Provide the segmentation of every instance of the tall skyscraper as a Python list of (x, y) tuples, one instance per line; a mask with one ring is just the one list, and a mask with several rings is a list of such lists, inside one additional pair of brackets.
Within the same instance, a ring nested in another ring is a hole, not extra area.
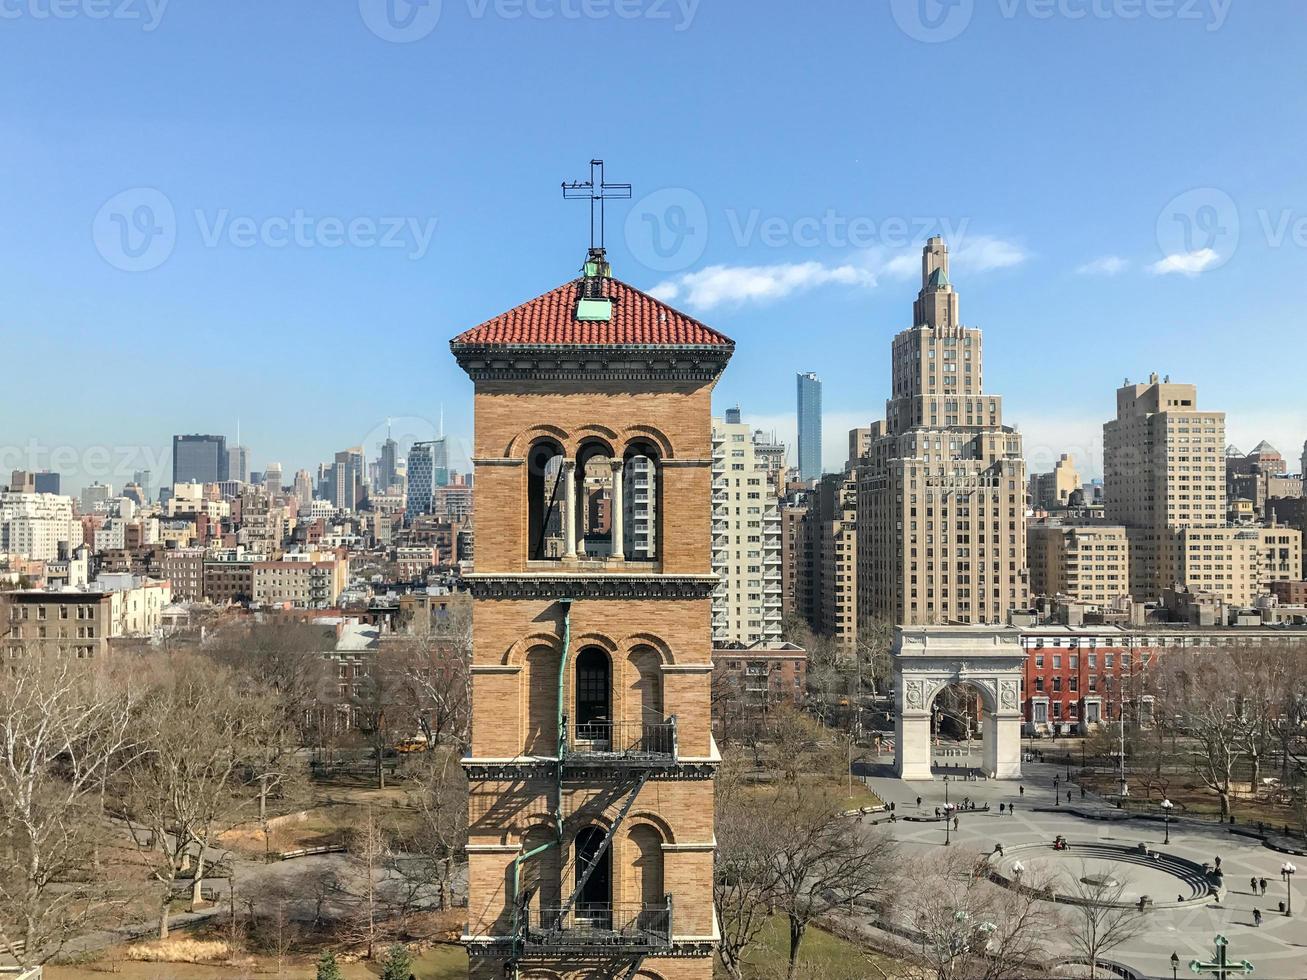
[(411, 523), (417, 516), (429, 514), (433, 511), (434, 488), (436, 484), (436, 472), (437, 446), (444, 443), (442, 439), (440, 443), (432, 441), (415, 442), (410, 449), (407, 459), (407, 488), (405, 514), (405, 521)]
[(712, 571), (719, 577), (712, 604), (712, 638), (715, 643), (750, 643), (760, 640), (780, 640), (782, 624), (781, 521), (768, 451), (772, 443), (742, 420), (739, 409), (732, 409), (722, 418), (712, 420), (713, 480)]
[(329, 483), (331, 491), (330, 498), (334, 506), (339, 510), (357, 510), (365, 498), (364, 467), (364, 456), (362, 447), (354, 447), (335, 454), (329, 478)]
[(301, 508), (307, 508), (313, 500), (313, 488), (314, 484), (312, 475), (307, 469), (301, 469), (296, 472), (294, 480), (294, 492)]
[(175, 435), (173, 442), (173, 483), (214, 483), (228, 480), (228, 458), (225, 435)]
[(134, 471), (133, 482), (139, 486), (147, 502), (153, 499), (153, 487), (152, 472), (147, 469)]
[(1307, 441), (1304, 441), (1303, 452), (1300, 461), (1300, 473), (1304, 479), (1305, 490), (1307, 490)]
[(800, 479), (804, 481), (814, 481), (822, 476), (822, 398), (821, 381), (814, 372), (797, 374), (798, 463)]
[(958, 296), (949, 281), (948, 248), (938, 236), (923, 249), (923, 284), (913, 308), (914, 326), (898, 334), (892, 342), (892, 396), (887, 402), (887, 418), (872, 425), (870, 449), (858, 467), (858, 622), (878, 621), (909, 625), (1005, 622), (1009, 610), (1028, 605), (1025, 524), (1026, 471), (1020, 435), (1002, 422), (1000, 397), (983, 393), (982, 331), (960, 325)]
[(240, 445), (233, 445), (227, 449), (228, 467), (227, 479), (244, 483), (248, 483), (250, 474), (249, 469), (249, 452), (247, 447)]
[(397, 471), (398, 443), (388, 435), (380, 448), (380, 452), (378, 472), (378, 489), (383, 492), (389, 491), (397, 482)]
[[(49, 493), (58, 495), (61, 491), (61, 478), (58, 472), (42, 471), (34, 474), (34, 487), (36, 493)], [(145, 471), (147, 478), (150, 471)]]

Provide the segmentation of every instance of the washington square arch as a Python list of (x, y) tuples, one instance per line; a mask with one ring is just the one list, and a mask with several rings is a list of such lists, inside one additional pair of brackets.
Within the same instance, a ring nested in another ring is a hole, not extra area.
[(976, 691), (980, 699), (984, 774), (990, 778), (1013, 779), (1021, 777), (1021, 682), (1025, 658), (1018, 629), (1011, 627), (979, 626), (904, 627), (897, 629), (892, 655), (896, 702), (895, 773), (904, 780), (928, 780), (932, 778), (932, 708), (939, 695), (953, 684)]

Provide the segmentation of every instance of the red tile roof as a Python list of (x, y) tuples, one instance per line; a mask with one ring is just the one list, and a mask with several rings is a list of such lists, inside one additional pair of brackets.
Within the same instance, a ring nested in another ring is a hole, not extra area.
[(476, 346), (561, 345), (594, 346), (611, 345), (732, 347), (733, 340), (620, 280), (608, 278), (604, 294), (612, 300), (612, 315), (610, 321), (581, 321), (576, 314), (582, 279), (574, 280), (462, 333), (451, 342), (453, 346)]

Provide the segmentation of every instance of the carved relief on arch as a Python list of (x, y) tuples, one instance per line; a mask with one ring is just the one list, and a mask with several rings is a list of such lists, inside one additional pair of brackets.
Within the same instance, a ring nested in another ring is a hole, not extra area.
[(637, 649), (644, 647), (650, 648), (658, 654), (665, 666), (675, 664), (675, 657), (669, 645), (661, 638), (651, 633), (641, 632), (624, 637), (620, 646), (629, 653)]
[(655, 427), (643, 424), (627, 426), (621, 434), (621, 440), (623, 447), (623, 457), (631, 453), (631, 446), (642, 442), (650, 444), (655, 448), (660, 459), (673, 459), (675, 455), (671, 442), (663, 432)]
[(528, 652), (539, 647), (546, 647), (556, 654), (561, 653), (559, 638), (555, 633), (540, 632), (521, 637), (506, 650), (501, 662), (505, 666), (524, 666)]
[(525, 460), (532, 445), (542, 440), (555, 441), (566, 450), (571, 439), (570, 434), (563, 428), (548, 424), (540, 424), (526, 429), (514, 436), (505, 449), (504, 458)]

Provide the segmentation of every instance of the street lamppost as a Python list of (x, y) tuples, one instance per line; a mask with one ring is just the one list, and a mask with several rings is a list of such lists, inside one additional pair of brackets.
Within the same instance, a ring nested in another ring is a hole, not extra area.
[(1165, 831), (1165, 838), (1164, 843), (1169, 845), (1169, 823), (1171, 818), (1171, 814), (1174, 804), (1168, 799), (1164, 799), (1160, 805), (1164, 813)]
[(1055, 805), (1060, 807), (1060, 793), (1059, 776), (1055, 775), (1053, 780), (1055, 793)]
[(1286, 884), (1287, 900), (1287, 904), (1286, 915), (1292, 915), (1292, 877), (1296, 872), (1296, 866), (1291, 863), (1286, 861), (1281, 870), (1281, 874)]
[(1173, 975), (1173, 980), (1177, 980), (1179, 961), (1178, 953), (1173, 951), (1170, 958), (1170, 962)]
[(951, 842), (950, 832), (953, 819), (954, 805), (946, 803), (944, 810), (946, 835), (945, 846), (950, 846)]

